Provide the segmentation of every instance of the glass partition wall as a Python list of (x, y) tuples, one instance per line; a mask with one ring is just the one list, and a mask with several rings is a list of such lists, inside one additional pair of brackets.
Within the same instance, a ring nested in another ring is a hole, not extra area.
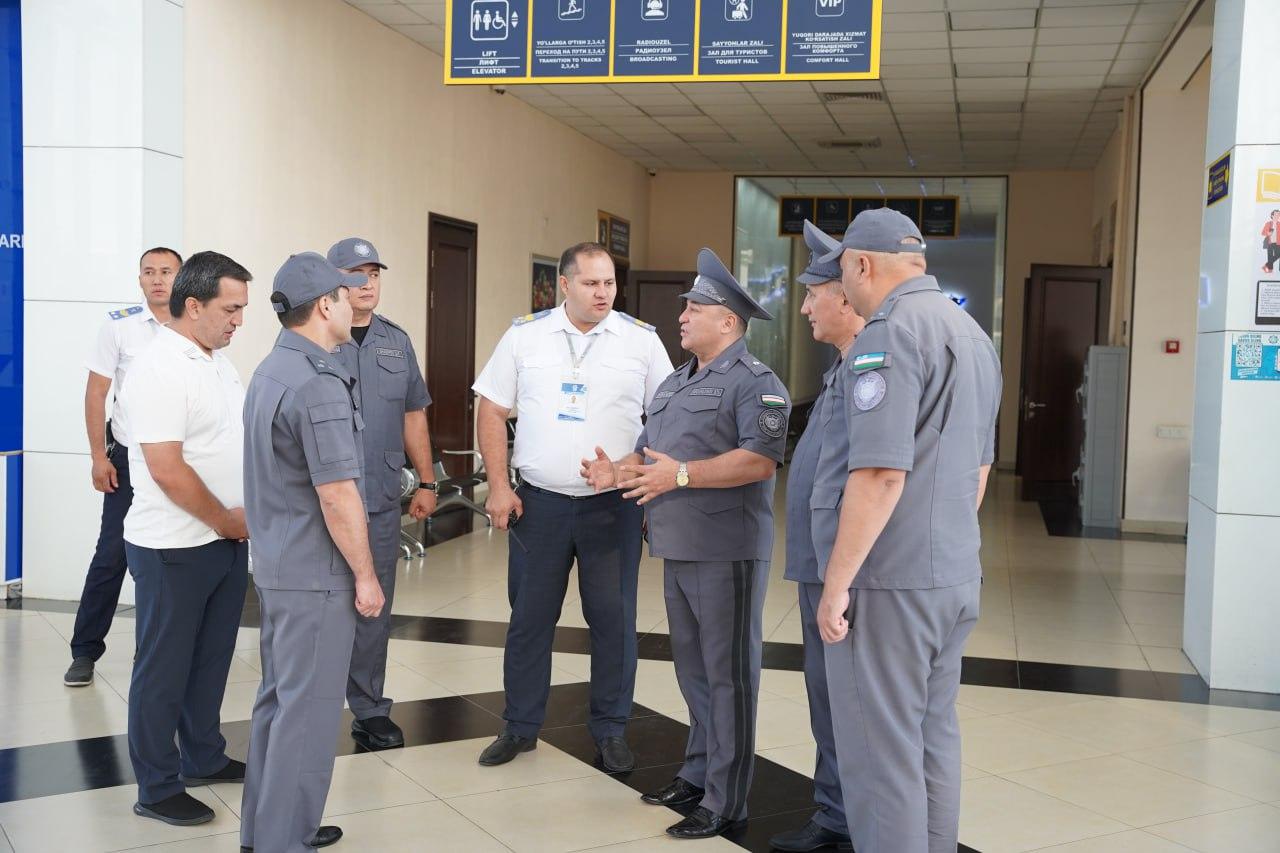
[(936, 277), (943, 289), (991, 335), (998, 350), (1001, 344), (1007, 180), (1003, 177), (814, 177), (750, 176), (736, 179), (733, 258), (727, 264), (756, 299), (776, 316), (773, 322), (752, 321), (747, 340), (752, 353), (771, 366), (786, 383), (796, 404), (810, 401), (818, 394), (821, 372), (830, 364), (835, 351), (812, 340), (809, 324), (799, 312), (805, 291), (793, 281), (809, 261), (802, 237), (780, 236), (780, 199), (787, 196), (850, 198), (957, 198), (957, 229), (955, 238), (927, 237), (928, 272)]

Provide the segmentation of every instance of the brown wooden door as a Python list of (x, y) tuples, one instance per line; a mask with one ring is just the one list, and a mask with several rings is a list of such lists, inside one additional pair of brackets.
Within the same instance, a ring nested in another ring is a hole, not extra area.
[(1083, 433), (1082, 404), (1075, 392), (1082, 382), (1088, 347), (1108, 342), (1109, 334), (1111, 269), (1099, 267), (1067, 266), (1033, 264), (1026, 294), (1022, 383), (1020, 395), (1019, 439), (1023, 500), (1075, 496), (1072, 475), (1079, 465)]
[(428, 388), (433, 400), (428, 412), (433, 448), (451, 475), (469, 473), (473, 468), (471, 457), (444, 456), (440, 450), (472, 450), (474, 431), (474, 396), (471, 390), (474, 374), (477, 225), (431, 214), (429, 225), (429, 243), (427, 373)]
[(674, 366), (687, 361), (688, 355), (681, 348), (678, 319), (684, 308), (683, 302), (679, 297), (691, 289), (696, 272), (649, 271), (629, 271), (627, 293), (627, 304), (636, 310), (627, 312), (654, 326)]

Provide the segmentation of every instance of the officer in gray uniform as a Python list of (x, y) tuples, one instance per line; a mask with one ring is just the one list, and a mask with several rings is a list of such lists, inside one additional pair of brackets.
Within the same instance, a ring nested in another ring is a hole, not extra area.
[(260, 654), (263, 676), (253, 711), (241, 816), (241, 849), (258, 847), (265, 853), (296, 853), (336, 842), (342, 830), (318, 826), (331, 780), (335, 749), (333, 737), (341, 716), (357, 616), (377, 617), (385, 602), (374, 570), (360, 485), (363, 463), (361, 397), (353, 377), (332, 357), (332, 350), (349, 339), (352, 312), (347, 289), (364, 283), (366, 277), (344, 274), (316, 252), (291, 256), (276, 275), (271, 301), (284, 329), (253, 376), (246, 393), (244, 408), (246, 516), (251, 538), (251, 555), (261, 612)]
[(814, 509), (815, 543), (820, 525), (838, 520), (838, 534), (827, 563), (817, 622), (823, 640), (841, 786), (854, 847), (860, 853), (953, 853), (957, 848), (960, 796), (960, 733), (955, 709), (964, 644), (978, 617), (981, 579), (978, 513), (993, 458), (995, 426), (1001, 391), (999, 359), (988, 335), (925, 274), (924, 240), (912, 220), (888, 208), (859, 213), (838, 245), (834, 240), (822, 260), (840, 259), (845, 295), (867, 323), (841, 370), (849, 435), (848, 460), (820, 459), (815, 494), (845, 478), (842, 507)]
[[(769, 841), (774, 849), (786, 851), (810, 851), (834, 845), (847, 850), (850, 842), (840, 785), (828, 692), (823, 643), (815, 618), (822, 591), (822, 573), (835, 540), (835, 511), (843, 494), (844, 476), (835, 481), (827, 471), (843, 474), (849, 446), (843, 387), (838, 380), (843, 361), (865, 324), (843, 295), (839, 262), (817, 259), (830, 249), (815, 225), (805, 221), (805, 241), (811, 252), (809, 265), (796, 279), (807, 291), (800, 312), (809, 320), (815, 340), (835, 347), (834, 361), (822, 376), (822, 386), (788, 466), (786, 498), (786, 579), (797, 582), (803, 635), (804, 669), (812, 733), (817, 746), (813, 793), (818, 810), (803, 827), (775, 834)], [(825, 485), (814, 488), (819, 479)]]
[(336, 355), (361, 389), (361, 412), (364, 419), (364, 495), (369, 517), (369, 534), (376, 570), (387, 604), (376, 619), (358, 619), (347, 690), (347, 702), (354, 716), (351, 736), (370, 751), (404, 746), (403, 731), (389, 718), (392, 701), (383, 694), (397, 565), (400, 552), (402, 471), (408, 455), (422, 482), (408, 510), (419, 521), (434, 511), (436, 494), (425, 408), (431, 403), (409, 335), (397, 325), (374, 311), (380, 298), (381, 271), (386, 269), (372, 243), (354, 236), (335, 243), (327, 253), (327, 261), (346, 272), (366, 275), (366, 285), (349, 291), (353, 310), (352, 339), (340, 345)]
[(651, 555), (665, 559), (665, 595), (676, 674), (690, 713), (690, 732), (684, 765), (671, 784), (642, 798), (646, 803), (672, 806), (699, 803), (689, 816), (666, 830), (677, 838), (706, 838), (737, 828), (745, 821), (754, 760), (755, 717), (762, 651), (762, 614), (774, 538), (772, 503), (775, 472), (784, 455), (790, 400), (781, 380), (749, 352), (743, 339), (749, 318), (773, 319), (739, 284), (710, 249), (699, 252), (696, 278), (680, 318), (682, 347), (695, 356), (661, 383), (647, 411), (648, 420), (632, 454), (610, 465), (607, 460), (591, 466), (588, 479), (607, 487), (614, 476), (624, 495), (646, 506)]

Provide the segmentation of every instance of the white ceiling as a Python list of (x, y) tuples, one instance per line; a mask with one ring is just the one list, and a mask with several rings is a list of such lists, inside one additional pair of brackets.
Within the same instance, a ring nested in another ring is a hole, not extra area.
[[(918, 171), (922, 173), (1092, 168), (1115, 129), (1124, 97), (1136, 87), (1191, 0), (884, 0), (881, 81), (509, 86), (506, 96), (520, 99), (621, 154), (653, 169), (803, 172)], [(443, 54), (444, 0), (345, 0), (439, 55)], [(883, 101), (825, 102), (823, 93), (878, 93)], [(856, 150), (823, 146), (833, 140), (861, 140), (871, 144)]]

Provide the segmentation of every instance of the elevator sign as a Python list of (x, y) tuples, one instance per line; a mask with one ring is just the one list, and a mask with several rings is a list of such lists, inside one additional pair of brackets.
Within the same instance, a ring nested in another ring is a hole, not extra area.
[(535, 0), (446, 0), (445, 83), (450, 84), (520, 84), (878, 79), (882, 0)]

